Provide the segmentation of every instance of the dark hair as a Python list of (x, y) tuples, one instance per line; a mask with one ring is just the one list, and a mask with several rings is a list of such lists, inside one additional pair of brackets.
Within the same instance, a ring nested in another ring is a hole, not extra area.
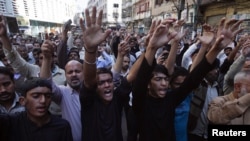
[(168, 70), (164, 67), (166, 66), (158, 64), (155, 66), (150, 78), (152, 78), (153, 77), (155, 73), (161, 73), (166, 74), (169, 78)]
[(0, 74), (8, 75), (13, 82), (14, 80), (14, 75), (13, 71), (9, 68), (8, 67), (0, 66)]
[(37, 47), (34, 47), (32, 51), (33, 52), (37, 52), (39, 55), (41, 52), (41, 48)]
[(68, 56), (67, 57), (69, 57), (69, 55), (73, 52), (77, 54), (78, 58), (80, 58), (79, 51), (75, 49), (70, 49), (69, 53), (68, 51)]
[(108, 73), (109, 74), (113, 77), (113, 75), (110, 69), (104, 68), (106, 67), (100, 67), (102, 68), (98, 68), (96, 73), (98, 74), (96, 75)]
[(27, 79), (23, 82), (25, 83), (22, 83), (20, 88), (21, 94), (22, 96), (26, 96), (27, 92), (32, 89), (38, 87), (46, 87), (50, 89), (51, 90), (52, 90), (52, 86), (50, 81), (49, 80), (38, 77), (32, 77)]
[(39, 50), (38, 48), (37, 53), (39, 56), (42, 52), (42, 50), (40, 49)]
[(175, 79), (179, 76), (186, 76), (190, 73), (189, 72), (186, 68), (180, 66), (176, 66), (174, 69), (174, 71), (170, 78), (170, 81), (169, 81), (171, 85)]
[(4, 53), (0, 54), (0, 59), (1, 61), (6, 57)]

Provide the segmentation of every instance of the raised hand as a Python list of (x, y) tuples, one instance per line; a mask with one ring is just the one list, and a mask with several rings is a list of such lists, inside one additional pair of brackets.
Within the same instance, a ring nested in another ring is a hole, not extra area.
[(154, 20), (151, 25), (150, 28), (150, 29), (146, 37), (145, 38), (145, 47), (147, 47), (150, 39), (152, 36), (156, 27), (156, 21)]
[(240, 49), (242, 49), (242, 45), (246, 43), (249, 37), (250, 36), (244, 35), (240, 37), (237, 43), (237, 47)]
[(242, 49), (242, 54), (245, 56), (249, 56), (250, 54), (250, 39), (249, 39), (243, 44)]
[(92, 14), (92, 16), (90, 17), (88, 8), (85, 10), (86, 24), (85, 26), (82, 19), (80, 19), (81, 30), (82, 28), (83, 34), (83, 39), (85, 46), (86, 51), (89, 52), (96, 52), (98, 45), (104, 41), (108, 36), (111, 32), (111, 30), (106, 30), (104, 33), (103, 30), (101, 27), (102, 25), (102, 17), (103, 13), (102, 9), (99, 13), (98, 17), (96, 17), (96, 7), (93, 7)]
[[(188, 30), (186, 29), (185, 28), (183, 32), (181, 32), (181, 28), (182, 28), (185, 22), (184, 20), (180, 20), (178, 21), (177, 22), (173, 24), (173, 30), (171, 34), (174, 36), (173, 40), (177, 42), (178, 42), (187, 34)], [(176, 37), (175, 35), (176, 33)]]
[(43, 55), (45, 58), (45, 59), (49, 58), (53, 58), (52, 57), (54, 51), (53, 44), (50, 40), (45, 40), (42, 45), (41, 48), (41, 52), (42, 50)]
[(230, 43), (231, 43), (233, 39), (234, 39), (236, 35), (242, 31), (243, 31), (243, 29), (239, 29), (239, 25), (244, 21), (240, 20), (233, 19), (226, 21), (225, 17), (224, 19), (223, 17), (222, 20), (221, 19), (220, 24), (218, 28), (217, 35), (217, 39), (220, 36), (224, 36), (222, 42), (220, 43), (220, 47), (224, 48), (225, 47)]
[(208, 46), (212, 45), (215, 40), (215, 34), (210, 25), (206, 24), (204, 24), (203, 27), (203, 35), (198, 37), (198, 38), (202, 44), (204, 46)]
[(172, 23), (176, 21), (175, 19), (166, 19), (166, 20), (157, 24), (155, 31), (154, 31), (152, 36), (149, 41), (148, 46), (149, 46), (153, 47), (157, 49), (163, 46), (169, 42), (173, 37), (174, 39), (174, 35), (175, 37), (177, 33), (172, 34), (169, 30), (170, 27)]
[(156, 62), (158, 64), (164, 65), (164, 63), (167, 58), (167, 56), (169, 52), (165, 50), (163, 50), (161, 54), (157, 57)]
[(131, 36), (129, 35), (127, 36), (126, 36), (124, 40), (118, 45), (118, 54), (121, 54), (119, 55), (124, 56), (129, 53), (130, 49), (129, 42)]
[(2, 38), (3, 37), (7, 37), (7, 31), (5, 23), (3, 19), (5, 17), (1, 16), (0, 27), (0, 37)]

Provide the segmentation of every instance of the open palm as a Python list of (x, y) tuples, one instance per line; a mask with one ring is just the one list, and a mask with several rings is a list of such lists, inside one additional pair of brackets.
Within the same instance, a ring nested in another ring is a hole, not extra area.
[(102, 12), (103, 14), (102, 9), (99, 13), (98, 17), (96, 17), (96, 7), (93, 7), (92, 13), (92, 17), (90, 17), (89, 12), (86, 8), (85, 12), (86, 22), (86, 27), (83, 23), (82, 18), (80, 22), (81, 23), (81, 27), (83, 32), (83, 39), (85, 46), (87, 49), (92, 51), (96, 50), (97, 46), (104, 41), (111, 32), (111, 30), (108, 30), (105, 32), (104, 33), (101, 27), (102, 23)]
[(172, 39), (178, 42), (186, 35), (188, 30), (186, 29), (185, 28), (183, 32), (182, 33), (181, 29), (183, 26), (185, 22), (184, 20), (181, 20), (177, 21), (177, 22), (173, 24), (173, 30), (171, 34), (175, 37)]
[(2, 16), (2, 20), (0, 22), (0, 37), (7, 36), (7, 32), (6, 27)]
[(168, 43), (176, 34), (174, 35), (169, 32), (169, 29), (170, 25), (175, 21), (171, 19), (167, 19), (169, 20), (164, 21), (156, 27), (156, 29), (153, 34), (149, 42), (149, 45), (153, 46), (157, 48), (159, 48)]
[(211, 30), (211, 26), (207, 25), (209, 24), (204, 24), (203, 27), (203, 35), (198, 37), (202, 44), (205, 45), (212, 45), (212, 44), (215, 40), (215, 33)]
[(232, 42), (232, 41), (238, 33), (242, 31), (242, 29), (238, 29), (239, 25), (243, 22), (241, 20), (239, 21), (235, 19), (232, 19), (226, 22), (225, 19), (222, 19), (220, 23), (219, 28), (217, 33), (217, 37), (223, 35), (224, 37), (221, 43), (220, 42), (220, 46), (224, 48), (225, 47), (230, 43)]

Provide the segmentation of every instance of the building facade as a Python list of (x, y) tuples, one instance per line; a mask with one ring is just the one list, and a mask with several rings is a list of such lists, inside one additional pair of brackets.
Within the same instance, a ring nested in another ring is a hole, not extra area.
[(202, 9), (201, 13), (203, 14), (203, 18), (204, 22), (208, 23), (213, 26), (218, 26), (218, 24), (220, 20), (222, 17), (226, 17), (227, 19), (231, 19), (233, 18), (239, 20), (243, 20), (243, 23), (241, 24), (241, 28), (244, 28), (244, 31), (240, 34), (246, 34), (244, 33), (250, 34), (250, 1), (248, 0), (214, 0), (213, 2), (206, 0), (201, 4)]
[(92, 11), (92, 7), (95, 6), (97, 7), (97, 11), (103, 10), (103, 27), (106, 28), (111, 28), (115, 29), (120, 26), (120, 25), (122, 22), (122, 0), (89, 0), (87, 8), (89, 9), (91, 15)]
[(39, 33), (60, 32), (60, 29), (63, 23), (69, 19), (72, 19), (74, 15), (76, 10), (75, 7), (76, 0), (66, 1), (68, 0), (0, 0), (1, 7), (0, 8), (1, 13), (2, 13), (6, 20), (8, 24), (8, 28), (9, 32), (14, 33), (19, 32), (23, 32), (27, 34), (37, 36)]

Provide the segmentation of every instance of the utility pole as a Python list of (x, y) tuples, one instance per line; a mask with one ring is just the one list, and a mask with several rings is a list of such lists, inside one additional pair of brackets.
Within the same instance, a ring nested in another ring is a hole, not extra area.
[(177, 7), (178, 13), (178, 20), (182, 19), (181, 18), (181, 14), (185, 7), (185, 0), (179, 0), (178, 4), (179, 3), (178, 9)]
[(197, 32), (197, 29), (198, 19), (200, 15), (199, 12), (200, 8), (201, 0), (196, 0), (198, 1), (194, 3), (195, 8), (194, 9), (194, 22), (193, 26), (194, 32)]

